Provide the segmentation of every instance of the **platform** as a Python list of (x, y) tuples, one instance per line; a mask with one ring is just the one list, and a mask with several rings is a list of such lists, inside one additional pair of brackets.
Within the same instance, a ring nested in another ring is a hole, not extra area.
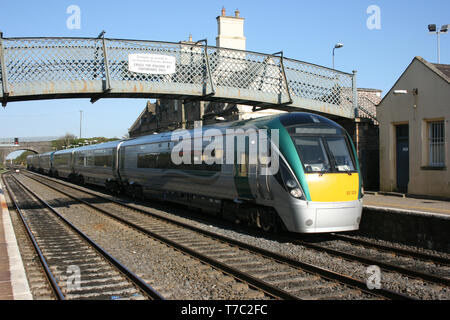
[(374, 193), (366, 194), (363, 199), (363, 206), (372, 209), (380, 209), (421, 214), (441, 215), (450, 216), (450, 201), (426, 199), (415, 198), (400, 194), (396, 195), (390, 195)]
[(0, 300), (32, 300), (32, 295), (30, 291), (21, 256), (10, 217), (3, 190), (4, 190), (3, 186), (0, 182), (0, 200), (1, 204), (0, 227)]

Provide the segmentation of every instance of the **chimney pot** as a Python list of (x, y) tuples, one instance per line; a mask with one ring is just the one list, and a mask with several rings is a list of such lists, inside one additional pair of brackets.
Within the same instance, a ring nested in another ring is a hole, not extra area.
[(240, 14), (239, 10), (237, 8), (235, 12), (235, 17), (238, 18)]
[(225, 8), (223, 7), (221, 12), (222, 16), (225, 16)]

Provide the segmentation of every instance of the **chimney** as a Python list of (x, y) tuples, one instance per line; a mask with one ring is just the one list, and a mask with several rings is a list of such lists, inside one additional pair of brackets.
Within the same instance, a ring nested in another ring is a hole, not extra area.
[(240, 17), (240, 13), (237, 8), (235, 12), (235, 16), (225, 16), (225, 8), (222, 8), (222, 15), (217, 17), (218, 31), (218, 35), (216, 38), (216, 46), (219, 47), (229, 48), (241, 50), (246, 50), (246, 39), (244, 35), (244, 24), (245, 18)]

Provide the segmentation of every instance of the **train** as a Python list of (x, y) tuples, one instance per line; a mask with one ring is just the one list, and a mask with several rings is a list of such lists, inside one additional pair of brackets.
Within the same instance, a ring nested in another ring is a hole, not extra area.
[[(26, 168), (56, 177), (68, 179), (81, 184), (90, 184), (104, 187), (110, 192), (127, 194), (140, 199), (156, 199), (186, 205), (190, 208), (200, 209), (202, 213), (215, 215), (227, 220), (252, 225), (269, 232), (276, 232), (281, 229), (297, 233), (326, 233), (358, 230), (362, 213), (363, 183), (357, 155), (351, 138), (344, 128), (332, 120), (316, 114), (301, 112), (292, 112), (272, 116), (207, 125), (194, 129), (162, 133), (28, 156)], [(179, 131), (179, 135), (174, 138), (174, 133)]]

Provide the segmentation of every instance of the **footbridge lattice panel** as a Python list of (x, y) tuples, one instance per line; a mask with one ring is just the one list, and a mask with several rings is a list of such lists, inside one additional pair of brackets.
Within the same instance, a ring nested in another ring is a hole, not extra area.
[[(120, 97), (193, 99), (247, 104), (262, 108), (296, 108), (351, 118), (355, 117), (355, 108), (357, 104), (355, 75), (300, 61), (283, 57), (283, 53), (267, 54), (208, 46), (206, 42), (190, 43), (173, 43), (167, 42), (98, 38), (6, 38), (0, 37), (0, 99), (5, 106), (7, 102), (43, 99), (68, 98), (90, 98), (94, 100), (106, 97)], [(174, 64), (174, 71), (167, 73), (156, 71), (131, 71), (132, 55), (138, 55), (154, 62), (154, 58), (166, 58)]]

